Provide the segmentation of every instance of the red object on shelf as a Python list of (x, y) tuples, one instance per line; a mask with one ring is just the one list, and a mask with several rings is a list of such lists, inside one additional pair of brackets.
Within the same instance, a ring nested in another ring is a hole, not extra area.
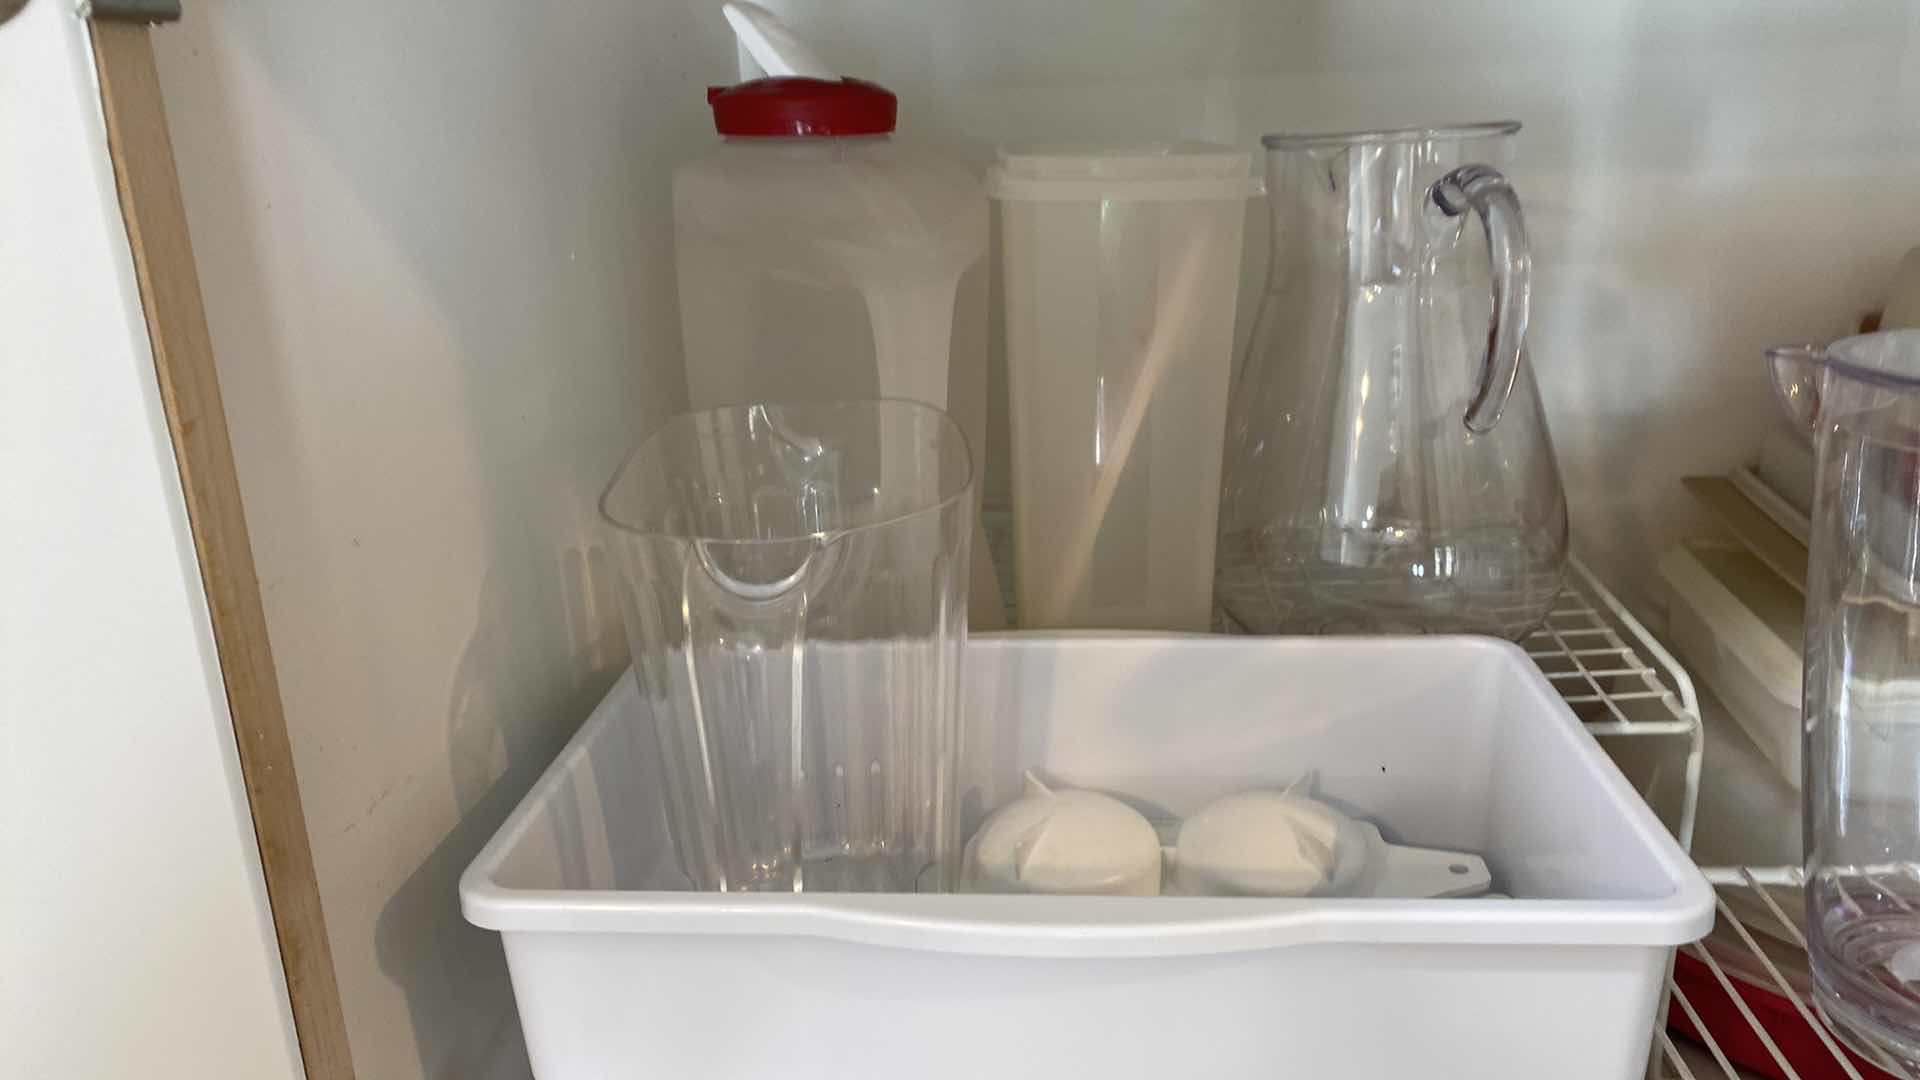
[(897, 97), (885, 88), (857, 78), (824, 79), (787, 76), (756, 79), (731, 86), (710, 87), (706, 93), (718, 133), (729, 136), (851, 136), (884, 134), (894, 131), (897, 118)]
[[(1773, 1080), (1786, 1080), (1786, 1075), (1706, 963), (1682, 951), (1676, 955), (1673, 984), (1685, 995), (1718, 1046), (1734, 1064)], [(1790, 1000), (1776, 990), (1729, 975), (1731, 983), (1801, 1080), (1846, 1080), (1845, 1073), (1821, 1039)], [(1668, 1027), (1675, 1033), (1696, 1042), (1705, 1041), (1676, 998), (1668, 1007)], [(1835, 1035), (1834, 1044), (1845, 1054), (1864, 1080), (1900, 1080), (1849, 1050)]]

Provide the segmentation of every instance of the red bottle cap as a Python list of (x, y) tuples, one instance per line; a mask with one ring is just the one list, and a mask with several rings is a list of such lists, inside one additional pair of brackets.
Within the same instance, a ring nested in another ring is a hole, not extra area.
[(853, 78), (834, 80), (800, 77), (769, 77), (723, 87), (709, 87), (707, 95), (719, 134), (731, 136), (843, 136), (891, 133), (896, 126), (897, 96), (879, 85)]

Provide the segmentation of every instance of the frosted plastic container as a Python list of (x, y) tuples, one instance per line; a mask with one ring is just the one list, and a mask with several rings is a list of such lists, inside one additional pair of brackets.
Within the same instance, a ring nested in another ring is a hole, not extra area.
[[(978, 472), (984, 476), (987, 402), (988, 201), (976, 175), (960, 164), (894, 140), (894, 95), (860, 79), (768, 78), (710, 91), (719, 143), (673, 173), (673, 202), (680, 319), (690, 409), (761, 403), (797, 404), (889, 398), (919, 401), (948, 411), (966, 438)], [(1000, 593), (983, 536), (976, 533), (970, 607), (980, 627), (1005, 626)], [(767, 134), (784, 123), (787, 134)]]
[(1690, 670), (1709, 686), (1783, 779), (1798, 791), (1802, 782), (1801, 750), (1803, 597), (1760, 560), (1742, 547), (1692, 540), (1669, 551), (1658, 564), (1658, 573), (1670, 591), (1668, 619), (1671, 642)]
[(1009, 392), (1017, 615), (1023, 627), (1207, 629), (1210, 623), (1216, 520), (1246, 199), (1260, 190), (1245, 152), (1204, 143), (1141, 146), (1003, 149), (987, 184), (998, 203), (1002, 232)]
[(678, 167), (673, 182), (680, 306), (690, 405), (695, 411), (730, 404), (906, 398), (949, 410), (976, 449), (984, 446), (985, 394), (987, 200), (976, 178), (961, 166), (917, 152), (881, 134), (843, 137), (727, 137), (704, 156)]
[(1437, 1076), (1627, 1080), (1642, 1073), (1668, 949), (1703, 935), (1713, 918), (1711, 889), (1525, 655), (1511, 644), (1483, 638), (1354, 639), (1014, 635), (973, 639), (965, 663), (968, 722), (959, 797), (964, 830), (1021, 790), (1023, 769), (1038, 768), (1062, 783), (1122, 794), (1151, 814), (1183, 816), (1227, 790), (1284, 783), (1314, 769), (1316, 795), (1379, 824), (1390, 841), (1482, 852), (1506, 900), (1254, 899), (875, 894), (727, 895), (684, 891), (662, 817), (649, 714), (624, 678), (466, 872), (460, 890), (468, 919), (501, 932), (532, 1065), (542, 1080), (620, 1076), (874, 1078), (1301, 1076), (1353, 1079)]

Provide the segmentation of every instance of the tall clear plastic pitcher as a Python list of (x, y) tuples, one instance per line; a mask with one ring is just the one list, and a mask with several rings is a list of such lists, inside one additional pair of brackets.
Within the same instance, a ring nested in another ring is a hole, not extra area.
[(931, 407), (903, 400), (835, 404), (731, 407), (677, 417), (650, 436), (618, 471), (601, 503), (621, 569), (622, 602), (639, 688), (653, 716), (661, 758), (669, 823), (682, 867), (696, 888), (730, 891), (939, 891), (949, 887), (958, 860), (953, 795), (961, 657), (966, 635), (972, 472), (965, 440), (950, 417)]
[(1768, 352), (1781, 401), (1813, 434), (1816, 464), (1806, 598), (1803, 783), (1808, 943), (1817, 1001), (1842, 1026), (1910, 1064), (1920, 1060), (1920, 330), (1850, 337), (1825, 349), (1797, 346)]
[(1448, 128), (1319, 135), (1275, 135), (1264, 138), (1272, 228), (1271, 270), (1258, 321), (1229, 409), (1218, 546), (1217, 599), (1234, 622), (1259, 633), (1477, 632), (1517, 639), (1542, 622), (1562, 584), (1568, 537), (1566, 503), (1527, 353), (1530, 257), (1518, 196), (1498, 169), (1520, 125), (1508, 122)]

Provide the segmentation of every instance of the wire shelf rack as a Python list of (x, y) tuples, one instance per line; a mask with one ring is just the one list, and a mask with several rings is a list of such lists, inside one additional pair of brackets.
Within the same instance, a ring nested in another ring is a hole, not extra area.
[(1830, 1076), (1858, 1080), (1911, 1076), (1915, 1073), (1874, 1044), (1848, 1035), (1831, 1023), (1811, 999), (1805, 968), (1806, 939), (1800, 919), (1804, 876), (1799, 867), (1725, 867), (1703, 869), (1716, 891), (1718, 923), (1708, 940), (1681, 948), (1679, 955), (1694, 963), (1695, 976), (1686, 979), (1679, 964), (1668, 988), (1672, 1001), (1692, 1029), (1691, 1038), (1676, 1039), (1669, 1029), (1657, 1032), (1654, 1076), (1661, 1078), (1744, 1080), (1751, 1076), (1774, 1075), (1793, 1080), (1824, 1080)]
[(1634, 736), (1659, 736), (1684, 740), (1684, 780), (1676, 821), (1670, 822), (1681, 845), (1690, 850), (1697, 811), (1704, 744), (1698, 701), (1690, 678), (1673, 657), (1626, 608), (1578, 559), (1571, 560), (1568, 581), (1544, 624), (1522, 641), (1523, 647), (1592, 733), (1603, 740)]

